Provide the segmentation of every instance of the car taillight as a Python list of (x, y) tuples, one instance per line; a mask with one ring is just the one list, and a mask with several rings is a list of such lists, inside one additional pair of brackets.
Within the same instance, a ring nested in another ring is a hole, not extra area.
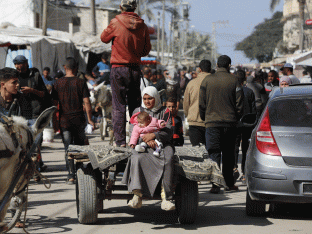
[(259, 126), (256, 132), (256, 143), (258, 150), (262, 153), (275, 156), (281, 156), (280, 150), (279, 149), (277, 145), (271, 130), (271, 126), (269, 117), (269, 113), (268, 108), (267, 108), (262, 118)]

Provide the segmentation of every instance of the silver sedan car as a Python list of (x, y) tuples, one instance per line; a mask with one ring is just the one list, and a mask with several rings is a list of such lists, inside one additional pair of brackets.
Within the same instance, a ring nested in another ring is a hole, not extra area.
[(247, 193), (246, 204), (246, 211), (247, 215), (254, 216), (264, 215), (266, 204), (289, 203), (312, 203), (312, 85), (299, 85), (285, 88), (278, 88), (274, 90), (259, 121), (252, 134), (249, 148), (247, 153), (246, 166)]

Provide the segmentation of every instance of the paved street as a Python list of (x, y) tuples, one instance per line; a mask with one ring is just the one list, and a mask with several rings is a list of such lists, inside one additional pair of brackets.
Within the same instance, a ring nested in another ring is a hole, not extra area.
[[(94, 225), (82, 225), (78, 223), (76, 211), (75, 196), (75, 186), (65, 184), (66, 176), (63, 145), (60, 138), (58, 136), (53, 144), (48, 145), (44, 145), (43, 154), (43, 158), (49, 169), (43, 174), (51, 180), (52, 187), (48, 190), (40, 183), (31, 182), (29, 196), (29, 205), (27, 213), (27, 222), (28, 226), (27, 231), (30, 233), (79, 233), (83, 234), (110, 233), (312, 233), (312, 215), (309, 208), (305, 205), (296, 205), (289, 208), (281, 214), (271, 214), (267, 217), (253, 218), (245, 216), (245, 201), (246, 187), (238, 183), (240, 191), (231, 193), (224, 193), (216, 195), (209, 194), (210, 184), (205, 183), (199, 184), (200, 200), (197, 220), (193, 225), (185, 226), (179, 226), (175, 212), (165, 212), (161, 210), (159, 201), (148, 201), (143, 203), (143, 207), (139, 210), (134, 210), (126, 206), (126, 201), (122, 200), (105, 201), (104, 204), (105, 213), (99, 214), (98, 222)], [(107, 142), (101, 142), (97, 131), (95, 135), (90, 136), (90, 144), (107, 144)], [(9, 233), (23, 233), (22, 229), (15, 228)]]

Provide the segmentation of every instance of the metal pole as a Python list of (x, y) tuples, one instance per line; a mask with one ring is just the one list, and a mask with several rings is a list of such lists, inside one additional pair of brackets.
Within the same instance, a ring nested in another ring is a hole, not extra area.
[(163, 0), (163, 7), (162, 11), (163, 9), (162, 16), (162, 50), (161, 63), (164, 63), (164, 49), (165, 33), (165, 0)]
[[(137, 0), (137, 12), (139, 16), (141, 15), (140, 6), (141, 2), (140, 4), (140, 0)], [(143, 1), (144, 0), (142, 0), (142, 1)]]
[(299, 4), (299, 49), (302, 53), (303, 51), (303, 45), (304, 35), (303, 28), (304, 16), (304, 12), (305, 0), (298, 0)]
[[(193, 52), (193, 64), (196, 65), (195, 58), (195, 53), (196, 49), (194, 49)], [(195, 47), (195, 32), (193, 29), (193, 47)]]
[(157, 25), (157, 60), (159, 60), (160, 44), (160, 12), (158, 12)]
[(43, 36), (47, 36), (47, 18), (48, 4), (48, 0), (44, 0), (43, 3), (43, 12), (42, 27), (42, 34)]
[(91, 19), (92, 31), (92, 35), (95, 36), (96, 34), (96, 21), (95, 6), (95, 0), (91, 0)]
[(213, 35), (213, 39), (212, 48), (213, 46), (212, 51), (212, 55), (213, 63), (215, 66), (216, 60), (216, 24), (214, 21), (212, 24)]

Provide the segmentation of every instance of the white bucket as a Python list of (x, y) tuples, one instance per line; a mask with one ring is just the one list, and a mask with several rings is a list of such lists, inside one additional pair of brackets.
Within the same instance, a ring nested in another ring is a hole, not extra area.
[(54, 139), (54, 129), (52, 128), (45, 128), (43, 132), (43, 143), (52, 143)]

